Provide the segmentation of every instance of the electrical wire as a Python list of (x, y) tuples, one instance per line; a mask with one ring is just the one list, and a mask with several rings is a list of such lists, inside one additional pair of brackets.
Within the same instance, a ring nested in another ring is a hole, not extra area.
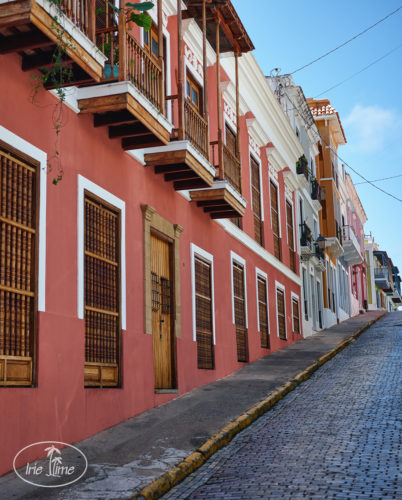
[(349, 77), (340, 82), (326, 90), (315, 96), (314, 98), (317, 98), (324, 94), (326, 94), (332, 90), (338, 87), (356, 76), (361, 73), (375, 64), (388, 56), (397, 50), (402, 47), (402, 43), (396, 47), (385, 54), (371, 63)]
[[(383, 181), (396, 178), (402, 177), (402, 174), (401, 174), (393, 176), (384, 178), (376, 179), (370, 182), (376, 182)], [(360, 182), (354, 183), (355, 186), (367, 183), (366, 181), (362, 181), (364, 182)]]
[(364, 30), (343, 43), (335, 48), (327, 52), (321, 56), (302, 66), (290, 73), (292, 75), (313, 64), (333, 53), (351, 42), (367, 32), (393, 15), (397, 13), (398, 11), (402, 9), (402, 5), (390, 13), (386, 16)]
[[(367, 183), (374, 187), (374, 188), (391, 197), (397, 201), (402, 202), (402, 200), (394, 195), (376, 185), (365, 177), (352, 167), (334, 150), (330, 144), (328, 144), (318, 133), (316, 139), (324, 143), (343, 164), (361, 178)], [(292, 100), (289, 95), (285, 90), (286, 95), (293, 106), (298, 112), (301, 117), (308, 127), (310, 126), (304, 116), (302, 111), (298, 108)]]

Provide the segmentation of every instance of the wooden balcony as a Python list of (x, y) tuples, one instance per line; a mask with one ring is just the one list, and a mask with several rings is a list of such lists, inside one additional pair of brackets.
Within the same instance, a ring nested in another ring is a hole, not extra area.
[[(99, 82), (103, 74), (103, 68), (106, 58), (95, 44), (95, 0), (60, 0), (58, 4), (47, 0), (17, 0), (0, 3), (0, 54), (6, 54), (16, 52), (22, 55), (22, 71), (49, 69), (55, 65), (54, 56), (57, 45), (63, 48), (63, 65), (71, 70), (71, 77), (64, 85)], [(51, 88), (53, 84), (49, 82), (47, 86)]]
[(179, 190), (201, 188), (212, 186), (216, 174), (216, 170), (210, 163), (208, 159), (208, 124), (195, 107), (189, 100), (184, 100), (184, 140), (178, 140), (172, 141), (169, 145), (159, 148), (153, 148), (146, 151), (144, 155), (145, 162), (147, 166), (154, 166), (156, 174), (164, 174), (165, 181), (173, 181), (174, 189)]
[(162, 65), (147, 53), (127, 29), (125, 19), (121, 16), (118, 26), (108, 27), (97, 32), (97, 42), (99, 47), (107, 53), (108, 57), (105, 67), (105, 73), (102, 80), (103, 84), (79, 89), (78, 98), (78, 105), (81, 113), (86, 114), (91, 112), (94, 116), (94, 127), (108, 126), (110, 139), (120, 138), (123, 149), (131, 150), (155, 147), (168, 144), (171, 135), (172, 127), (164, 115), (165, 104), (164, 93), (164, 79)]
[(212, 151), (212, 160), (213, 164), (217, 164), (219, 175), (212, 185), (209, 189), (194, 190), (190, 192), (191, 199), (214, 219), (240, 217), (244, 216), (245, 208), (247, 203), (241, 195), (241, 166), (240, 159), (232, 153), (225, 145), (221, 144), (221, 152), (219, 152), (219, 143), (216, 141), (211, 143)]

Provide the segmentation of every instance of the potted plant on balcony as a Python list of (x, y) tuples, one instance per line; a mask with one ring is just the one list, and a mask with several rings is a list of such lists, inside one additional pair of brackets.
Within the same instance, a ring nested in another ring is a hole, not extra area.
[(297, 174), (302, 174), (308, 179), (309, 174), (310, 172), (308, 166), (308, 161), (305, 156), (306, 155), (302, 155), (297, 161), (296, 164), (296, 168)]
[[(152, 28), (152, 19), (147, 12), (154, 7), (154, 3), (147, 1), (149, 2), (131, 3), (125, 3), (124, 12), (127, 24), (132, 22), (148, 31)], [(109, 41), (103, 42), (99, 48), (108, 58), (108, 62), (105, 63), (104, 72), (104, 79), (117, 78), (119, 74), (119, 50), (118, 43), (114, 45), (110, 39)], [(108, 1), (109, 6), (113, 9), (116, 14), (120, 14), (121, 9), (120, 9)], [(105, 8), (97, 9), (97, 13), (104, 12)], [(128, 27), (128, 31), (130, 31), (131, 27)]]

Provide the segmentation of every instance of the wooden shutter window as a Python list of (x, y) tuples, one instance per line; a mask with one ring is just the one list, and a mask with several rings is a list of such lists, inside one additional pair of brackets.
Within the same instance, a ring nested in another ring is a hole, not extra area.
[(276, 185), (271, 181), (270, 184), (271, 211), (272, 228), (274, 241), (274, 253), (275, 257), (281, 260), (281, 244), (280, 239), (279, 218), (278, 195), (278, 190)]
[(211, 264), (195, 256), (195, 290), (196, 312), (196, 329), (197, 351), (197, 364), (199, 369), (214, 369), (214, 349), (213, 342), (212, 299), (211, 276)]
[(254, 236), (256, 241), (261, 245), (263, 245), (263, 228), (262, 224), (261, 201), (261, 189), (260, 184), (259, 165), (251, 156), (250, 160), (251, 164), (251, 176), (252, 198), (252, 207), (254, 215)]
[(294, 272), (296, 272), (295, 248), (294, 244), (293, 229), (293, 214), (292, 205), (286, 200), (286, 212), (287, 228), (288, 244), (289, 248), (290, 264), (290, 269)]
[(33, 384), (33, 367), (36, 338), (36, 326), (35, 307), (37, 294), (36, 279), (37, 254), (36, 249), (37, 229), (36, 215), (37, 197), (37, 168), (13, 154), (5, 148), (0, 148), (1, 169), (0, 176), (1, 181), (0, 194), (0, 223), (1, 227), (0, 252), (0, 386), (28, 386)]
[(85, 194), (85, 265), (84, 269), (85, 291), (85, 385), (102, 387), (107, 386), (117, 386), (119, 382), (120, 344), (120, 233), (120, 212), (92, 196)]
[(280, 339), (285, 340), (286, 340), (286, 327), (285, 306), (284, 291), (278, 288), (277, 289), (277, 306), (278, 328), (278, 334)]
[(293, 328), (295, 333), (300, 333), (299, 311), (299, 302), (298, 300), (293, 298), (292, 301), (292, 307), (293, 323), (294, 327)]
[(257, 280), (258, 298), (258, 306), (259, 322), (261, 342), (261, 347), (270, 349), (269, 334), (268, 315), (267, 292), (267, 284), (265, 278), (258, 276)]
[(237, 356), (239, 362), (248, 362), (248, 344), (246, 322), (245, 288), (244, 273), (244, 268), (239, 264), (233, 261), (233, 292), (236, 333)]

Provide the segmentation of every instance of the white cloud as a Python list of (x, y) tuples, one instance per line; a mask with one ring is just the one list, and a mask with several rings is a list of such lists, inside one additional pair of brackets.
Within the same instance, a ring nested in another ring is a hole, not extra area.
[(370, 106), (364, 106), (357, 104), (346, 118), (342, 120), (348, 142), (351, 150), (358, 151), (362, 153), (372, 153), (380, 151), (384, 149), (389, 140), (394, 141), (395, 139), (402, 140), (401, 131), (402, 118), (395, 110), (382, 108), (376, 105)]

